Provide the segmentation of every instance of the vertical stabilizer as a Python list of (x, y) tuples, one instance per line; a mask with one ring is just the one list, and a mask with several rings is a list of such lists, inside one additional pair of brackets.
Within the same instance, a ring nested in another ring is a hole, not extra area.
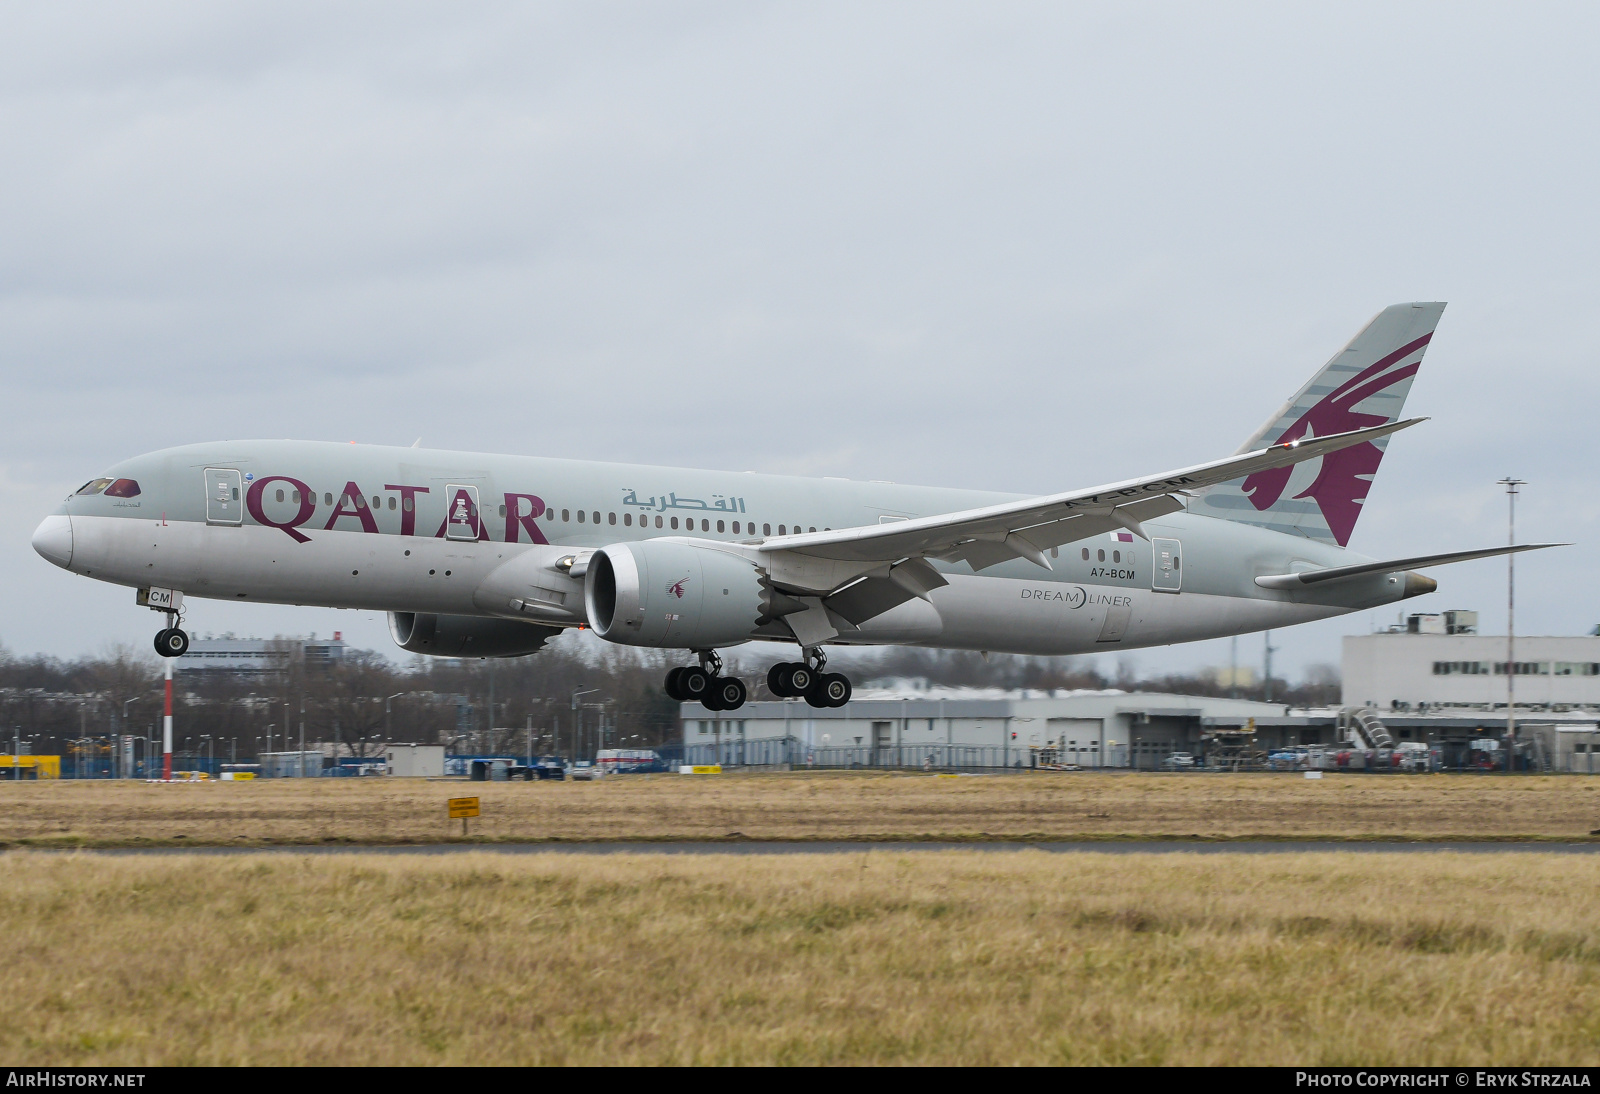
[[(1442, 302), (1396, 304), (1381, 311), (1245, 444), (1239, 452), (1263, 449), (1273, 444), (1380, 425), (1398, 420), (1414, 377), (1446, 304)], [(1389, 439), (1384, 437), (1287, 468), (1263, 472), (1198, 493), (1189, 503), (1189, 512), (1255, 525), (1346, 547)]]

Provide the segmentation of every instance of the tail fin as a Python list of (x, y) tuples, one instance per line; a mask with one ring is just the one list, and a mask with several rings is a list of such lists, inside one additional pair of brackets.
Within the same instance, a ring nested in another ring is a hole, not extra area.
[[(1240, 449), (1241, 453), (1311, 436), (1321, 436), (1398, 421), (1411, 384), (1446, 304), (1442, 303), (1410, 303), (1390, 306), (1378, 314)], [(1191, 512), (1258, 526), (1346, 547), (1389, 439), (1385, 437), (1288, 468), (1258, 473), (1196, 494), (1189, 506)]]

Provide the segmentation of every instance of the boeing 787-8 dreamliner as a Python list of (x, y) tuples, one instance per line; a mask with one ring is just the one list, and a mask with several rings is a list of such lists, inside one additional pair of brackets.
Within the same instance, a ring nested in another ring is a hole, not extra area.
[(844, 705), (852, 691), (846, 676), (825, 670), (827, 645), (908, 645), (1050, 656), (1160, 645), (1270, 629), (1388, 604), (1437, 587), (1413, 568), (1536, 548), (1529, 544), (1376, 562), (1346, 548), (1391, 434), (1416, 423), (1400, 412), (1445, 305), (1409, 302), (1384, 309), (1230, 458), (1047, 497), (546, 458), (300, 441), (229, 441), (187, 445), (132, 458), (85, 484), (37, 527), (32, 544), (49, 562), (90, 578), (135, 588), (140, 602), (168, 615), (154, 643), (162, 656), (181, 656), (189, 642), (180, 625), (187, 597), (385, 610), (396, 642), (408, 651), (456, 658), (530, 655), (564, 628), (587, 627), (607, 642), (692, 652), (665, 680), (671, 696), (730, 711), (745, 702), (744, 682), (723, 674), (718, 650), (758, 639), (798, 645), (801, 659), (777, 664), (767, 678), (771, 691), (822, 706)]

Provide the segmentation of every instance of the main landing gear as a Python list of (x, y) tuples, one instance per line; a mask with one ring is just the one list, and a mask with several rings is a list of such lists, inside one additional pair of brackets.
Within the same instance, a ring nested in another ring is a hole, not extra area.
[(162, 657), (181, 657), (189, 650), (190, 641), (187, 633), (178, 627), (179, 618), (175, 612), (167, 615), (169, 626), (159, 631), (154, 640), (155, 651)]
[(851, 682), (842, 673), (825, 673), (826, 657), (821, 648), (812, 648), (804, 651), (805, 661), (775, 664), (769, 671), (767, 682), (772, 693), (781, 697), (803, 697), (809, 705), (819, 708), (842, 707), (850, 701), (852, 690)]
[(699, 666), (678, 667), (670, 670), (665, 679), (665, 690), (670, 697), (678, 701), (699, 701), (710, 711), (733, 711), (743, 706), (747, 697), (745, 685), (736, 677), (721, 676), (723, 666), (720, 657), (713, 651), (698, 651)]
[[(842, 707), (851, 700), (853, 686), (844, 674), (825, 672), (826, 658), (820, 647), (804, 650), (805, 661), (775, 664), (767, 675), (769, 691), (780, 697), (804, 698), (809, 705), (818, 708)], [(675, 668), (669, 671), (665, 680), (665, 689), (669, 697), (679, 702), (698, 701), (711, 711), (731, 711), (741, 708), (747, 699), (747, 688), (738, 678), (721, 675), (723, 666), (720, 657), (713, 651), (698, 651), (699, 665)]]

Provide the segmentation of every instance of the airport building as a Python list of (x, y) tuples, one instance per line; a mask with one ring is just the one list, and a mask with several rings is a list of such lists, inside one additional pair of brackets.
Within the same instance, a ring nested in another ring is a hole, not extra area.
[[(1459, 611), (1409, 617), (1405, 626), (1382, 633), (1344, 637), (1342, 699), (1347, 707), (1370, 707), (1381, 711), (1504, 710), (1507, 699), (1507, 637), (1477, 633), (1477, 613)], [(1600, 710), (1600, 635), (1577, 636), (1518, 636), (1515, 641), (1514, 692), (1518, 711)]]
[(346, 647), (341, 632), (334, 632), (332, 640), (319, 640), (314, 637), (265, 640), (257, 639), (213, 638), (192, 640), (188, 652), (174, 660), (174, 670), (185, 672), (222, 672), (245, 675), (270, 674), (285, 671), (298, 654), (309, 668), (326, 668), (341, 663)]
[(770, 765), (1015, 768), (1069, 766), (1088, 768), (1159, 768), (1173, 753), (1199, 753), (1209, 724), (1216, 719), (1248, 720), (1285, 714), (1283, 705), (1195, 696), (1107, 691), (1016, 691), (906, 687), (857, 690), (851, 702), (840, 708), (813, 708), (801, 700), (757, 701), (720, 717), (696, 703), (683, 703), (684, 762)]

